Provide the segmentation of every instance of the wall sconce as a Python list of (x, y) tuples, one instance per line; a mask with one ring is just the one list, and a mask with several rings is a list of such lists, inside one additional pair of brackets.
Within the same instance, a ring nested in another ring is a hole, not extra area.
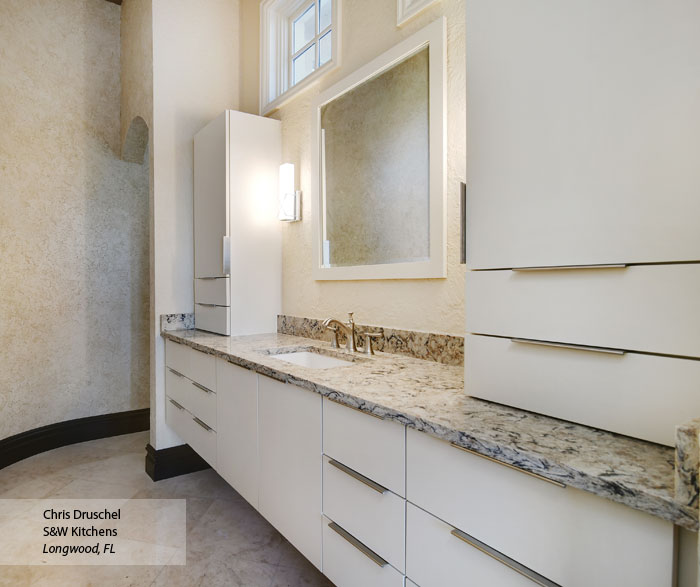
[(301, 195), (301, 191), (295, 190), (294, 164), (290, 163), (285, 163), (280, 166), (279, 187), (279, 220), (292, 222), (301, 220), (300, 209)]

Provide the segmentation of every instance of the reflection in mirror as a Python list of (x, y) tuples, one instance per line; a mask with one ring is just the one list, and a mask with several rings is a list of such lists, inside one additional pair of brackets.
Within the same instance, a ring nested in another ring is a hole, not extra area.
[(322, 177), (325, 205), (323, 265), (333, 267), (426, 261), (430, 258), (429, 111), (429, 48), (425, 48), (321, 107), (321, 144), (324, 173)]

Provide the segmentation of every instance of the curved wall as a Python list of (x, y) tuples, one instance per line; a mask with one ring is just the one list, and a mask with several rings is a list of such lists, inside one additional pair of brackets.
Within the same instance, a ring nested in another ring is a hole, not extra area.
[(148, 407), (148, 184), (149, 166), (120, 161), (120, 7), (103, 0), (2, 0), (0, 8), (0, 248), (0, 439), (52, 423), (84, 417)]

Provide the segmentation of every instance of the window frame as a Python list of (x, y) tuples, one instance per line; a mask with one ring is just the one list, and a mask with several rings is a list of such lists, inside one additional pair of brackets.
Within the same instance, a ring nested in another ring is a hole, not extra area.
[[(265, 0), (261, 3), (260, 76), (260, 115), (266, 115), (277, 109), (320, 78), (324, 74), (340, 65), (340, 26), (341, 0), (331, 0), (331, 24), (319, 32), (319, 0)], [(297, 52), (293, 51), (293, 23), (312, 6), (314, 11), (314, 37)], [(314, 59), (315, 69), (296, 84), (290, 85), (293, 79), (293, 60), (314, 44)], [(318, 66), (319, 54), (319, 41), (331, 31), (331, 57), (324, 65)]]

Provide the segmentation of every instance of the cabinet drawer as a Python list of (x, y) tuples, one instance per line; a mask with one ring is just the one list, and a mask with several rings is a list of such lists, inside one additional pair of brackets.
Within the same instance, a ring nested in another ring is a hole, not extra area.
[(183, 344), (179, 344), (171, 340), (166, 340), (166, 366), (211, 390), (216, 391), (215, 357), (211, 355), (195, 350)]
[(324, 456), (323, 471), (323, 513), (366, 545), (403, 573), (405, 552), (404, 546), (405, 528), (404, 519), (405, 513), (405, 500), (386, 489), (348, 469), (341, 464)]
[(409, 503), (407, 507), (407, 574), (411, 577), (422, 587), (443, 587), (447, 585), (460, 585), (467, 587), (497, 586), (502, 587), (533, 587), (535, 583), (499, 561), (456, 537), (452, 532), (454, 528), (422, 510)]
[(194, 416), (181, 406), (178, 406), (176, 401), (171, 398), (166, 398), (166, 422), (178, 435), (184, 441), (196, 452), (213, 467), (216, 468), (216, 431), (206, 428), (196, 421)]
[(223, 335), (230, 335), (230, 307), (226, 306), (206, 305), (199, 303), (195, 303), (195, 327), (200, 330), (203, 330)]
[(685, 356), (700, 357), (700, 312), (697, 301), (700, 297), (700, 264), (679, 264), (618, 268), (534, 271), (467, 271), (466, 297), (469, 301), (466, 313), (466, 325), (468, 333), (496, 335)]
[(195, 302), (202, 304), (212, 304), (220, 306), (230, 306), (230, 278), (225, 277), (219, 278), (199, 278), (194, 280), (194, 284)]
[[(372, 553), (367, 552), (367, 547), (357, 543), (355, 538), (345, 532), (345, 538), (332, 528), (332, 521), (324, 517), (323, 522), (323, 573), (338, 587), (403, 587), (403, 575), (386, 562), (382, 566), (379, 558), (376, 563), (371, 557)], [(338, 528), (339, 532), (344, 532), (342, 528)]]
[(193, 382), (169, 368), (166, 368), (166, 392), (168, 396), (178, 402), (193, 415), (199, 418), (212, 428), (216, 429), (217, 416), (216, 395), (213, 391), (209, 390), (200, 384)]
[(618, 355), (514, 342), (508, 339), (468, 334), (465, 338), (465, 390), (469, 395), (670, 446), (675, 445), (675, 427), (688, 419), (690, 414), (700, 414), (700, 395), (697, 390), (700, 379), (700, 361), (632, 353)]
[(325, 454), (389, 489), (400, 496), (405, 496), (405, 427), (395, 422), (385, 421), (323, 398), (323, 450)]
[(573, 488), (563, 488), (461, 450), (410, 428), (407, 435), (407, 497), (409, 501), (553, 581), (568, 587), (601, 587), (625, 585), (656, 587), (668, 584), (673, 570), (673, 525), (663, 520)]

